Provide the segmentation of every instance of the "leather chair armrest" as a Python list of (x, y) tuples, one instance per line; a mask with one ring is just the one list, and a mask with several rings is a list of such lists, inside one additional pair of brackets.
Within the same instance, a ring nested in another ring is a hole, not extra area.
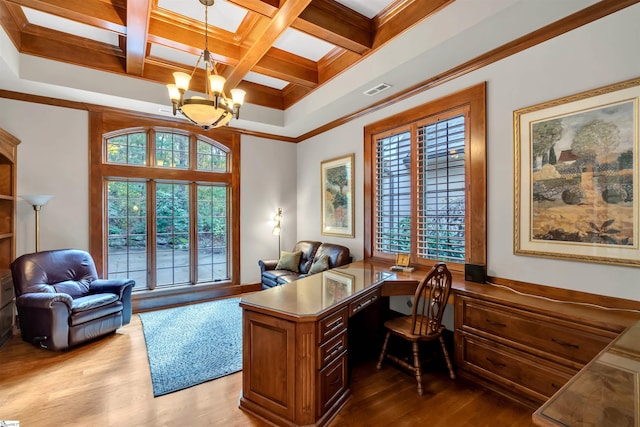
[(278, 260), (259, 260), (258, 263), (260, 267), (262, 273), (269, 270), (275, 270), (276, 267), (278, 263)]
[(59, 302), (63, 303), (71, 310), (73, 298), (70, 295), (61, 293), (27, 293), (19, 296), (16, 300), (16, 306), (27, 308), (51, 309), (54, 303)]
[(133, 288), (135, 281), (131, 279), (97, 279), (90, 283), (89, 293), (93, 294), (98, 293), (112, 293), (118, 295), (122, 299), (123, 294), (127, 287)]
[(129, 324), (132, 316), (132, 290), (135, 285), (135, 281), (131, 279), (97, 279), (90, 284), (90, 293), (113, 293), (119, 296), (119, 298), (123, 305), (123, 325)]

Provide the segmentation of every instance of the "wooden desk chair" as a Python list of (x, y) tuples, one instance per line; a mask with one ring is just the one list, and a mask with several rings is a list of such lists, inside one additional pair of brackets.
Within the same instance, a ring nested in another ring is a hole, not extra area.
[[(439, 340), (445, 357), (451, 379), (456, 379), (449, 355), (446, 348), (442, 333), (445, 328), (441, 323), (449, 295), (452, 281), (451, 274), (444, 263), (440, 262), (436, 264), (418, 286), (415, 293), (412, 314), (395, 318), (385, 322), (384, 326), (387, 331), (382, 350), (377, 365), (377, 369), (381, 369), (382, 363), (385, 357), (414, 373), (418, 384), (418, 394), (423, 395), (422, 380), (422, 375), (419, 352), (419, 342)], [(387, 345), (392, 334), (412, 343), (414, 364), (410, 365), (406, 361), (387, 353)]]

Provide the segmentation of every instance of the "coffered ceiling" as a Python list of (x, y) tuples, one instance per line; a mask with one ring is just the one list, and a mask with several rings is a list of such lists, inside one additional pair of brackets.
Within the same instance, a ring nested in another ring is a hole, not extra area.
[[(597, 2), (593, 0), (389, 0), (216, 0), (208, 10), (208, 46), (215, 59), (217, 72), (227, 77), (227, 88), (240, 87), (248, 92), (240, 120), (231, 122), (230, 126), (276, 135), (295, 137), (379, 101), (362, 93), (386, 83), (392, 87), (382, 96), (389, 96), (408, 87)], [(0, 88), (138, 110), (153, 114), (170, 115), (170, 104), (164, 85), (173, 82), (173, 71), (191, 73), (204, 47), (205, 35), (205, 6), (197, 0), (0, 0), (0, 18), (5, 37), (16, 51), (11, 53), (0, 37), (0, 70), (15, 73), (14, 77), (0, 74)], [(204, 93), (205, 71), (199, 67), (192, 80), (191, 90)]]

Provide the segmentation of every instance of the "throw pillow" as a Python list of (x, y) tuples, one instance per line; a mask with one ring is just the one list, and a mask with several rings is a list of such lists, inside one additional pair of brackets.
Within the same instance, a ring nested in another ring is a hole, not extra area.
[(276, 267), (276, 270), (286, 270), (294, 272), (299, 272), (299, 267), (300, 259), (302, 255), (302, 251), (290, 252), (282, 251), (280, 258)]
[(323, 255), (318, 258), (314, 260), (312, 264), (308, 273), (309, 275), (318, 273), (329, 269), (329, 256), (327, 255)]

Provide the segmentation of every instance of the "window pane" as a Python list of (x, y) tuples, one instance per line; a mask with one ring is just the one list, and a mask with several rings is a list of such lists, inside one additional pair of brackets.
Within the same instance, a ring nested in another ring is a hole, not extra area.
[(147, 244), (146, 199), (146, 183), (136, 182), (108, 181), (107, 201), (108, 207), (107, 221), (108, 225), (108, 255), (107, 278), (112, 279), (130, 278), (136, 281), (135, 289), (145, 289), (147, 285), (147, 260), (146, 256)]
[(418, 156), (419, 166), (418, 189), (419, 199), (418, 215), (417, 256), (424, 258), (464, 263), (465, 259), (465, 133), (465, 119), (463, 114), (458, 116), (423, 126), (418, 129)]
[(376, 206), (377, 218), (375, 226), (375, 250), (381, 254), (410, 253), (411, 243), (411, 138), (409, 130), (376, 140)]
[(228, 206), (228, 190), (226, 186), (197, 185), (197, 192), (198, 198), (197, 202), (198, 208), (197, 217), (198, 225), (197, 229), (198, 237), (198, 275), (197, 282), (203, 282), (216, 281), (229, 279), (228, 246), (228, 222), (227, 218)]
[(215, 146), (205, 141), (198, 140), (197, 145), (197, 169), (200, 170), (220, 172), (227, 172), (227, 153)]
[(190, 283), (190, 267), (189, 204), (189, 186), (185, 184), (157, 184), (156, 189), (156, 260), (157, 266), (156, 270), (158, 287), (182, 283)]
[(156, 165), (160, 167), (168, 168), (189, 169), (189, 136), (182, 134), (167, 132), (156, 132)]
[(115, 163), (137, 165), (144, 165), (146, 162), (146, 133), (140, 132), (115, 137), (107, 139), (106, 144), (106, 149), (107, 153), (106, 160), (107, 163)]

